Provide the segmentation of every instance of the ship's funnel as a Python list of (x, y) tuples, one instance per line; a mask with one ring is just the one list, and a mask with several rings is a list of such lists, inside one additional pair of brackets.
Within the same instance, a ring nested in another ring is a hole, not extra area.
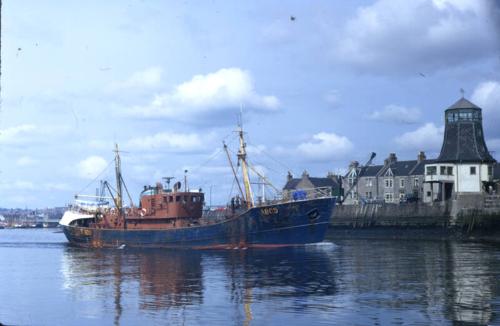
[(490, 154), (485, 143), (482, 122), (482, 109), (464, 98), (462, 98), (445, 111), (445, 128), (443, 144), (438, 158), (436, 163), (450, 163), (454, 162), (465, 163), (491, 163), (496, 161)]

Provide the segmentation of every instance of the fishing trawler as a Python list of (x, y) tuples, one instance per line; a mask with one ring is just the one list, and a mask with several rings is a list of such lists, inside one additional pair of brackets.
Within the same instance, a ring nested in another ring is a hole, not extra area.
[[(329, 188), (319, 188), (300, 190), (300, 196), (289, 194), (279, 196), (272, 200), (254, 200), (249, 175), (250, 169), (267, 183), (272, 184), (247, 162), (246, 144), (244, 138), (244, 133), (240, 125), (238, 132), (239, 138), (238, 163), (241, 167), (243, 188), (240, 182), (226, 145), (224, 147), (240, 193), (231, 199), (230, 204), (216, 211), (204, 209), (205, 203), (204, 193), (200, 190), (193, 191), (188, 188), (184, 179), (184, 188), (179, 181), (170, 188), (170, 178), (166, 186), (159, 182), (154, 186), (145, 186), (140, 196), (139, 206), (132, 205), (124, 206), (123, 187), (132, 201), (122, 176), (120, 154), (117, 144), (115, 150), (115, 163), (116, 191), (105, 180), (104, 185), (109, 193), (108, 197), (98, 196), (97, 205), (83, 205), (78, 203), (65, 212), (60, 223), (69, 242), (77, 246), (98, 248), (103, 247), (112, 247), (116, 248), (131, 247), (187, 248), (198, 249), (243, 249), (251, 247), (276, 247), (300, 245), (323, 241), (336, 201)], [(110, 207), (107, 200), (115, 204)]]

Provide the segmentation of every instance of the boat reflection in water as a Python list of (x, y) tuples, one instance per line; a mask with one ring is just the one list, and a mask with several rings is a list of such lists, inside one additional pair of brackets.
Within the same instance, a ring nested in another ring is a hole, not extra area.
[(497, 246), (478, 243), (465, 243), (450, 241), (419, 241), (359, 240), (338, 240), (336, 244), (328, 243), (270, 250), (232, 250), (220, 251), (123, 249), (89, 250), (70, 247), (65, 247), (62, 262), (64, 287), (78, 306), (78, 317), (86, 324), (93, 319), (109, 324), (155, 324), (166, 321), (172, 324), (228, 324), (233, 325), (290, 324), (361, 325), (376, 324), (448, 324), (453, 321), (471, 324), (499, 324), (500, 308), (500, 263)]
[[(67, 247), (63, 256), (62, 267), (64, 278), (64, 288), (78, 297), (80, 302), (89, 302), (90, 308), (83, 305), (81, 312), (84, 318), (99, 318), (110, 314), (113, 309), (115, 324), (139, 321), (138, 311), (145, 314), (166, 315), (175, 322), (187, 318), (191, 309), (208, 311), (207, 320), (245, 324), (252, 320), (252, 304), (255, 300), (260, 301), (277, 297), (292, 297), (296, 299), (308, 297), (329, 296), (335, 294), (335, 282), (330, 259), (325, 251), (312, 249), (308, 246), (296, 248), (284, 248), (272, 250), (252, 250), (212, 251), (143, 249), (105, 250), (89, 250)], [(194, 319), (202, 321), (205, 317), (201, 316)]]

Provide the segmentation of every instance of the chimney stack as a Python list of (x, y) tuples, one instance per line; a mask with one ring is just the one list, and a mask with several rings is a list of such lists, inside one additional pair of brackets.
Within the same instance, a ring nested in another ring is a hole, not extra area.
[(349, 165), (349, 169), (351, 170), (352, 169), (357, 169), (359, 166), (359, 162), (357, 161), (351, 161)]
[(426, 156), (424, 151), (420, 151), (417, 156), (417, 160), (418, 162), (422, 162), (422, 161), (426, 160)]
[(396, 162), (397, 161), (397, 157), (395, 153), (390, 153), (388, 157), (384, 160), (384, 165), (389, 165)]

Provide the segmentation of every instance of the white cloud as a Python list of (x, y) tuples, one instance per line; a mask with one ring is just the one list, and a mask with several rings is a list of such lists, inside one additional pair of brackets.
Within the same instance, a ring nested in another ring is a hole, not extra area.
[(395, 142), (402, 147), (406, 149), (410, 149), (426, 151), (438, 151), (443, 143), (444, 126), (438, 127), (431, 123), (427, 123), (419, 128), (411, 132), (407, 132), (395, 139)]
[(387, 105), (383, 110), (377, 111), (372, 112), (368, 117), (369, 119), (377, 121), (393, 122), (410, 124), (415, 123), (419, 121), (421, 116), (421, 111), (417, 108), (409, 108), (401, 106), (395, 105)]
[(496, 81), (488, 81), (479, 84), (475, 89), (470, 100), (483, 109), (483, 119), (487, 137), (488, 136), (500, 136), (500, 132), (497, 127), (500, 123), (500, 82)]
[(47, 125), (39, 126), (31, 124), (23, 124), (16, 126), (7, 128), (0, 131), (0, 144), (9, 145), (16, 145), (29, 143), (29, 144), (42, 142), (44, 141), (48, 141), (50, 137), (59, 136), (63, 135), (71, 130), (68, 126), (64, 125), (56, 126)]
[(254, 89), (254, 85), (249, 72), (236, 68), (227, 68), (205, 75), (196, 75), (191, 80), (176, 86), (172, 92), (160, 94), (156, 95), (151, 103), (146, 106), (139, 106), (129, 109), (127, 113), (135, 116), (149, 118), (157, 117), (164, 118), (171, 118), (179, 120), (189, 120), (196, 116), (205, 115), (215, 119), (214, 114), (231, 110), (237, 112), (242, 104), (245, 110), (276, 111), (280, 105), (279, 101), (275, 96), (267, 95), (258, 95)]
[(337, 135), (333, 133), (320, 132), (312, 137), (312, 140), (302, 143), (297, 146), (297, 150), (299, 154), (304, 156), (307, 159), (315, 161), (321, 161), (332, 160), (345, 155), (353, 149), (353, 143), (346, 137)]
[(82, 178), (89, 179), (94, 179), (107, 167), (108, 163), (106, 160), (99, 156), (90, 156), (77, 164), (78, 175)]
[(500, 35), (498, 27), (498, 14), (493, 1), (464, 0), (460, 1), (442, 0), (418, 0), (412, 1), (380, 0), (368, 6), (359, 8), (355, 17), (348, 21), (335, 48), (335, 57), (341, 62), (350, 64), (356, 68), (368, 72), (391, 73), (405, 71), (416, 75), (420, 72), (428, 73), (440, 69), (480, 60), (486, 57), (496, 55), (500, 45)]
[(25, 124), (17, 126), (8, 128), (0, 131), (0, 144), (14, 144), (22, 142), (26, 136), (32, 134), (36, 129), (35, 125), (29, 124)]
[(38, 162), (38, 161), (29, 156), (23, 156), (19, 158), (18, 158), (16, 162), (17, 165), (20, 166), (28, 166), (33, 165)]
[(116, 82), (111, 85), (111, 90), (119, 90), (137, 88), (146, 88), (157, 87), (161, 83), (162, 69), (159, 67), (150, 67), (140, 71), (136, 72), (124, 81)]
[[(202, 149), (203, 141), (199, 135), (194, 133), (185, 134), (185, 133), (161, 132), (151, 136), (133, 138), (128, 141), (126, 147), (132, 150), (160, 150), (183, 151), (188, 151)], [(205, 136), (205, 140), (213, 136), (208, 135)]]

